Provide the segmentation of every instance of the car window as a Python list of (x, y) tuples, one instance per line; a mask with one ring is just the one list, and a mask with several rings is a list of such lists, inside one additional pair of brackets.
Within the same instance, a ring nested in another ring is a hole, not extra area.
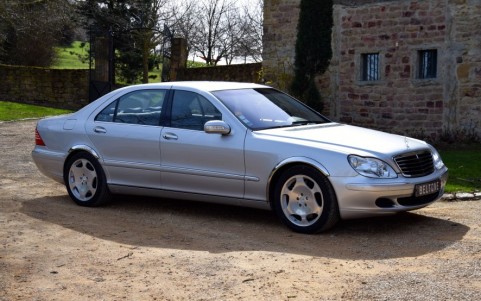
[(111, 103), (105, 108), (96, 116), (95, 121), (113, 122), (114, 116), (115, 116), (115, 112), (118, 101), (117, 100)]
[(222, 120), (222, 115), (211, 102), (204, 97), (198, 94), (193, 92), (177, 90), (174, 94), (172, 103), (171, 122), (172, 127), (196, 130), (203, 130), (205, 123), (210, 120)]
[(146, 125), (159, 125), (161, 112), (166, 93), (166, 90), (143, 90), (130, 93), (123, 96), (111, 103), (98, 114), (95, 119), (97, 121), (111, 122)]
[(329, 120), (290, 96), (277, 90), (269, 88), (260, 88), (258, 89), (244, 89), (215, 91), (213, 94), (224, 103), (231, 112), (243, 123), (248, 127), (254, 130), (259, 130), (278, 127), (282, 127), (329, 122)]

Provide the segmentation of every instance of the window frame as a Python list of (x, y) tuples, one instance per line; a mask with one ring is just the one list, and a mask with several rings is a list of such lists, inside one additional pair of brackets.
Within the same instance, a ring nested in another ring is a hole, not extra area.
[[(364, 52), (366, 53), (361, 53), (360, 58), (360, 72), (359, 76), (360, 76), (359, 80), (364, 83), (373, 83), (381, 81), (381, 52)], [(369, 69), (373, 67), (373, 63), (377, 65), (374, 70), (376, 73), (374, 77), (368, 73)], [(375, 60), (370, 62), (370, 58), (374, 57), (375, 55)], [(370, 65), (369, 67), (368, 69), (368, 65)]]
[(438, 65), (439, 59), (438, 50), (434, 48), (428, 48), (426, 49), (420, 49), (416, 51), (417, 58), (416, 63), (416, 79), (421, 80), (436, 80), (438, 77)]

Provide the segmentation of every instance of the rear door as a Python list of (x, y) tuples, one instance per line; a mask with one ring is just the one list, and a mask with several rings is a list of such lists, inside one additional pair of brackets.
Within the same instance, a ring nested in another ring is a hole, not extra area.
[(90, 117), (86, 125), (86, 131), (94, 146), (102, 158), (109, 183), (120, 185), (153, 188), (158, 188), (160, 184), (160, 150), (159, 141), (162, 128), (160, 124), (162, 109), (168, 90), (142, 90), (131, 92), (120, 97), (112, 102), (97, 114)]

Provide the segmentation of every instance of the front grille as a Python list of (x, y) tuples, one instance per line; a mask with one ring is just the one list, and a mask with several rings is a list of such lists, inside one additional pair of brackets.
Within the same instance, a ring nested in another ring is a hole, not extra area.
[(400, 169), (403, 175), (407, 177), (420, 177), (428, 175), (434, 172), (434, 167), (433, 160), (431, 152), (426, 150), (427, 151), (413, 152), (407, 153), (396, 156), (394, 160)]

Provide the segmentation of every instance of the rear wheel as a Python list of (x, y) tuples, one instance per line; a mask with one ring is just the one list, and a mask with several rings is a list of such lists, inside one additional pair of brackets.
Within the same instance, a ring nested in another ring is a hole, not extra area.
[(327, 178), (318, 171), (312, 167), (299, 165), (287, 169), (279, 178), (275, 187), (273, 205), (274, 210), (283, 223), (296, 232), (305, 233), (315, 233), (327, 230), (336, 224), (339, 219), (339, 211), (336, 198), (334, 191)]
[(64, 181), (68, 192), (70, 196), (78, 205), (85, 206), (98, 206), (103, 204), (110, 199), (110, 193), (106, 184), (106, 181), (104, 173), (98, 161), (90, 153), (82, 152), (73, 155), (66, 163), (64, 171)]

